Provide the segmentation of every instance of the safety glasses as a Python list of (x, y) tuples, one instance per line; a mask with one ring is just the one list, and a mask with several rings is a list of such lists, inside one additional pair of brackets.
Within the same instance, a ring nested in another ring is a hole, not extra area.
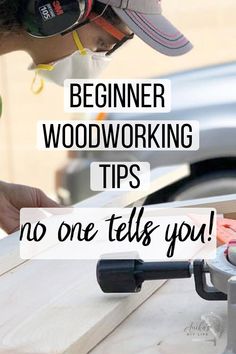
[(97, 13), (92, 12), (89, 16), (89, 20), (105, 30), (108, 33), (114, 37), (117, 41), (113, 48), (106, 53), (106, 57), (112, 54), (129, 40), (133, 38), (134, 34), (133, 33), (129, 34), (125, 34), (112, 24), (101, 16), (96, 14)]
[(133, 39), (134, 35), (134, 33), (128, 35), (124, 35), (124, 36), (121, 40), (116, 43), (112, 49), (107, 52), (106, 51), (106, 56), (108, 56), (112, 54), (123, 45), (128, 41), (132, 39)]
[[(73, 27), (73, 31), (81, 27), (86, 25), (86, 24), (94, 22), (95, 23), (115, 38), (117, 39), (117, 42), (112, 49), (106, 52), (106, 56), (108, 56), (112, 54), (129, 40), (133, 39), (134, 35), (134, 33), (129, 34), (125, 34), (116, 27), (110, 23), (110, 22), (103, 18), (104, 11), (103, 10), (102, 14), (98, 14), (94, 13), (95, 12), (90, 13), (89, 17), (83, 22)], [(61, 34), (64, 35), (71, 32), (72, 28), (71, 29)]]

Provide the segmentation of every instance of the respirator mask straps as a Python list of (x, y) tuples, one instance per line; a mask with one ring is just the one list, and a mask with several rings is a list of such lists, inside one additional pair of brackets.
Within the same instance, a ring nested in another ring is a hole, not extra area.
[(52, 64), (40, 64), (39, 66), (38, 64), (35, 70), (35, 74), (34, 77), (32, 81), (31, 87), (31, 91), (36, 95), (40, 94), (43, 91), (45, 83), (43, 78), (39, 76), (41, 75), (38, 73), (42, 70), (48, 71), (52, 71), (54, 69), (54, 65)]

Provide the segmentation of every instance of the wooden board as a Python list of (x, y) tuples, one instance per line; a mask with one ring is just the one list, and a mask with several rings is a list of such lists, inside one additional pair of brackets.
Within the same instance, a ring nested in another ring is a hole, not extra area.
[(233, 194), (229, 195), (221, 196), (205, 198), (185, 201), (181, 201), (166, 203), (158, 205), (153, 205), (148, 207), (174, 208), (178, 208), (193, 207), (197, 208), (200, 207), (211, 208), (211, 207), (216, 209), (219, 214), (223, 214), (225, 218), (229, 218), (236, 219), (236, 194)]
[[(18, 242), (19, 234), (16, 234), (0, 241), (0, 340), (0, 353), (8, 354), (52, 354), (56, 353), (77, 354), (85, 354), (106, 336), (156, 290), (165, 282), (162, 281), (147, 283), (141, 293), (132, 295), (110, 296), (104, 295), (98, 287), (95, 276), (96, 263), (76, 261), (29, 261), (24, 263), (19, 257), (18, 250), (19, 246)], [(159, 169), (153, 173), (150, 189), (144, 193), (116, 193), (104, 192), (76, 206), (78, 207), (98, 206), (105, 207), (110, 206), (124, 207), (133, 203), (158, 189), (187, 175), (189, 169), (185, 166)]]
[(20, 257), (19, 242), (19, 235), (20, 234), (16, 233), (14, 234), (9, 236), (5, 238), (0, 240), (0, 276), (5, 273), (24, 262)]
[(103, 294), (98, 287), (95, 276), (95, 263), (76, 261), (34, 261), (29, 262), (2, 276), (0, 285), (0, 353), (41, 354), (63, 353), (72, 354), (85, 354), (107, 335), (158, 288), (165, 282), (159, 282), (147, 283), (143, 292), (133, 295), (108, 296)]
[[(226, 332), (227, 302), (211, 301), (206, 301), (200, 298), (196, 293), (193, 279), (182, 279), (178, 280), (170, 280), (147, 301), (121, 324), (115, 331), (106, 338), (88, 354), (149, 354), (222, 354), (226, 345)], [(223, 331), (222, 335), (213, 342), (214, 336), (203, 330), (190, 330), (191, 335), (187, 337), (186, 329), (192, 325), (197, 327), (201, 321), (201, 316), (208, 315), (213, 312), (222, 322), (222, 327)]]

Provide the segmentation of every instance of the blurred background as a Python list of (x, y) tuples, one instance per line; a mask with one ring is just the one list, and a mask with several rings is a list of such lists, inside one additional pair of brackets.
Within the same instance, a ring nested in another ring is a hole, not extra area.
[[(51, 196), (55, 196), (55, 172), (68, 162), (68, 154), (64, 152), (42, 152), (36, 150), (36, 124), (38, 120), (69, 119), (79, 119), (80, 115), (71, 115), (63, 113), (63, 89), (47, 84), (43, 93), (37, 96), (32, 93), (30, 88), (34, 73), (26, 71), (31, 62), (29, 57), (24, 52), (16, 52), (0, 58), (0, 93), (3, 98), (3, 115), (0, 122), (0, 179), (16, 183), (20, 183), (39, 187)], [(236, 0), (180, 0), (163, 0), (163, 8), (165, 16), (171, 20), (194, 44), (194, 50), (185, 56), (174, 58), (169, 58), (157, 53), (142, 42), (137, 37), (118, 51), (108, 69), (104, 74), (104, 78), (124, 78), (155, 77), (186, 70), (230, 62), (234, 61), (236, 57)]]

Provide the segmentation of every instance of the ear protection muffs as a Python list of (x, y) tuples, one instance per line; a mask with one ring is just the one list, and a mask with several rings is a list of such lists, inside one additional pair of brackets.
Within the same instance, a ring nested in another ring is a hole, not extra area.
[(90, 13), (94, 2), (94, 0), (23, 0), (19, 12), (19, 17), (22, 24), (30, 35), (41, 38), (62, 34), (82, 22), (86, 20)]

